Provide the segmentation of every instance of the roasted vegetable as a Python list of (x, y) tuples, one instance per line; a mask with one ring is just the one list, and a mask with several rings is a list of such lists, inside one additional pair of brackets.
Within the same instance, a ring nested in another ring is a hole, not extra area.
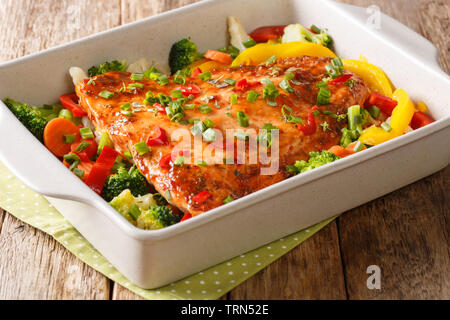
[(324, 165), (332, 162), (341, 158), (332, 153), (323, 149), (321, 152), (310, 152), (310, 157), (308, 161), (300, 160), (302, 161), (296, 161), (295, 165), (290, 165), (286, 167), (287, 171), (292, 172), (296, 174), (302, 173)]
[(149, 191), (147, 180), (145, 178), (134, 165), (129, 171), (123, 167), (119, 167), (117, 174), (110, 175), (107, 180), (103, 188), (102, 192), (104, 197), (106, 201), (110, 201), (117, 196), (127, 189), (135, 196), (141, 196), (147, 194)]
[(44, 129), (48, 121), (45, 117), (41, 115), (38, 108), (25, 104), (15, 101), (7, 97), (3, 102), (26, 128), (38, 139), (42, 142), (43, 138)]
[(127, 68), (127, 65), (125, 61), (120, 61), (114, 60), (111, 62), (105, 62), (101, 64), (98, 66), (92, 66), (92, 67), (88, 69), (88, 73), (89, 77), (91, 77), (113, 71), (125, 72)]
[(322, 45), (326, 47), (331, 47), (332, 43), (332, 37), (328, 34), (326, 29), (322, 29), (319, 33), (316, 33), (311, 31), (299, 24), (292, 24), (285, 27), (283, 36), (282, 37), (282, 43), (299, 41), (302, 42), (310, 42)]
[(175, 224), (179, 222), (181, 218), (179, 215), (173, 213), (172, 209), (164, 206), (160, 206), (154, 205), (156, 206), (152, 206), (147, 210), (142, 212), (137, 220), (137, 225), (139, 228), (152, 230), (155, 229), (160, 229)]
[(173, 44), (169, 54), (169, 63), (170, 69), (172, 74), (187, 67), (192, 63), (200, 59), (203, 55), (197, 51), (197, 45), (191, 41), (190, 42), (190, 38), (185, 38)]

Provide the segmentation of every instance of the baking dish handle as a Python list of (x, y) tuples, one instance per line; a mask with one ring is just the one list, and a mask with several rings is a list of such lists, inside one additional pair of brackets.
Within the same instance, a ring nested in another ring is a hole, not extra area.
[(360, 23), (369, 27), (375, 34), (393, 43), (403, 51), (413, 58), (442, 73), (438, 58), (439, 53), (437, 49), (430, 41), (398, 21), (388, 15), (381, 12), (377, 6), (371, 6), (367, 8), (341, 3), (333, 2), (345, 14), (350, 15)]
[[(10, 111), (0, 99), (0, 160), (12, 173), (29, 187), (35, 191), (44, 195), (52, 197), (79, 201), (87, 203), (96, 202), (95, 197), (89, 198), (90, 192), (80, 192), (80, 188), (90, 189), (83, 182), (64, 167), (58, 159), (49, 152), (43, 144), (39, 143), (36, 139), (17, 119)], [(54, 174), (47, 174), (51, 172)]]

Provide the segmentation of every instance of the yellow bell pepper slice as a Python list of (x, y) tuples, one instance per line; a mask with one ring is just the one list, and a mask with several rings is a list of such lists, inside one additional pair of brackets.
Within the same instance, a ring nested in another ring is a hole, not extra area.
[(362, 132), (358, 140), (368, 145), (377, 145), (379, 144), (397, 137), (404, 133), (410, 123), (415, 111), (414, 105), (408, 96), (405, 90), (401, 89), (397, 89), (393, 94), (393, 99), (397, 101), (398, 105), (393, 110), (390, 123), (392, 129), (389, 133), (382, 128), (374, 126), (369, 127)]
[(264, 62), (271, 57), (274, 56), (278, 58), (283, 58), (303, 56), (328, 57), (336, 57), (336, 55), (329, 49), (319, 44), (302, 42), (291, 42), (289, 43), (274, 44), (268, 43), (264, 43), (258, 44), (241, 52), (235, 59), (232, 64), (232, 67), (243, 65), (259, 64)]
[(202, 72), (205, 72), (210, 71), (214, 69), (225, 69), (229, 67), (230, 67), (230, 65), (226, 65), (218, 62), (212, 61), (208, 61), (204, 63), (197, 66), (197, 67), (201, 69)]
[(371, 91), (379, 93), (384, 95), (388, 97), (392, 97), (393, 88), (389, 79), (385, 73), (381, 69), (376, 66), (364, 61), (359, 60), (355, 60), (343, 59), (344, 69), (348, 70), (362, 78), (366, 83)]

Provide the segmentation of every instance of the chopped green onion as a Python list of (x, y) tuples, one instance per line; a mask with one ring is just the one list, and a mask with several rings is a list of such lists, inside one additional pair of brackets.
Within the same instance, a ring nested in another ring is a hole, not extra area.
[(69, 163), (73, 163), (75, 161), (79, 161), (81, 160), (78, 155), (77, 155), (73, 153), (69, 153), (69, 154), (64, 155), (63, 159)]
[(69, 153), (69, 154), (64, 155), (63, 159), (70, 164), (69, 170), (72, 171), (77, 167), (81, 160), (79, 156), (73, 153)]
[(228, 78), (224, 80), (224, 82), (232, 86), (234, 86), (236, 84), (236, 80), (229, 78)]
[(358, 152), (362, 150), (364, 146), (364, 145), (361, 141), (357, 141), (357, 142), (354, 147), (353, 150), (356, 152)]
[(317, 98), (317, 103), (321, 105), (325, 105), (330, 103), (331, 92), (328, 88), (328, 84), (325, 82), (323, 81), (316, 84), (319, 89), (318, 95)]
[(70, 110), (66, 109), (62, 109), (59, 113), (58, 117), (60, 118), (64, 118), (68, 120), (73, 121), (74, 119), (73, 114)]
[(91, 143), (87, 141), (83, 141), (75, 148), (74, 152), (80, 152), (85, 149), (91, 145)]
[(390, 132), (392, 131), (392, 127), (387, 122), (383, 122), (381, 125), (381, 126), (385, 131)]
[(355, 130), (359, 132), (362, 132), (362, 119), (360, 109), (361, 109), (359, 105), (355, 105), (348, 108), (348, 128), (351, 130)]
[(205, 119), (204, 122), (205, 126), (208, 128), (212, 128), (214, 125), (213, 121), (209, 119)]
[(91, 128), (86, 127), (84, 128), (79, 129), (80, 134), (83, 139), (90, 139), (94, 138), (94, 135), (91, 129)]
[(129, 159), (131, 160), (133, 157), (132, 158), (132, 153), (128, 150), (124, 152), (124, 156)]
[(310, 28), (314, 33), (319, 34), (321, 33), (321, 29), (314, 25), (313, 24)]
[(270, 123), (266, 123), (260, 131), (257, 136), (257, 141), (261, 143), (266, 143), (264, 144), (268, 147), (270, 147), (272, 143), (272, 130), (278, 130), (278, 128), (274, 126)]
[(197, 163), (198, 166), (208, 166), (208, 163), (203, 160), (198, 160)]
[(245, 45), (244, 46), (244, 47), (249, 48), (254, 46), (258, 43), (253, 39), (251, 38), (241, 44)]
[(89, 85), (95, 85), (95, 81), (94, 78), (92, 78), (86, 83)]
[(256, 101), (260, 95), (260, 94), (255, 91), (251, 90), (248, 93), (247, 97), (247, 101), (252, 103)]
[(284, 79), (288, 81), (292, 80), (295, 76), (294, 74), (289, 72), (290, 73), (287, 73), (284, 75)]
[(266, 99), (266, 103), (271, 106), (273, 107), (277, 107), (278, 105), (279, 104), (275, 101), (272, 101), (268, 99)]
[(234, 137), (239, 140), (244, 140), (244, 141), (248, 139), (249, 138), (249, 134), (246, 132), (241, 131), (237, 131), (234, 133)]
[(198, 106), (199, 111), (204, 114), (210, 113), (212, 110), (210, 106), (208, 105), (202, 105)]
[(223, 201), (224, 205), (225, 204), (229, 203), (233, 201), (233, 199), (229, 194)]
[(190, 130), (194, 137), (195, 136), (201, 136), (203, 132), (206, 128), (206, 127), (202, 121), (197, 121), (190, 129)]
[(188, 123), (193, 124), (199, 121), (202, 121), (198, 118), (190, 118), (189, 120), (188, 118)]
[(168, 84), (169, 83), (169, 79), (166, 74), (161, 74), (157, 79), (156, 81), (161, 85), (164, 86)]
[(131, 106), (132, 105), (128, 102), (125, 103), (120, 106), (120, 109), (125, 111), (130, 110)]
[(327, 73), (334, 79), (342, 75), (343, 74), (344, 68), (342, 60), (338, 57), (331, 59), (331, 64), (326, 66)]
[(171, 201), (172, 199), (172, 198), (170, 190), (167, 189), (165, 192), (165, 197), (167, 201)]
[(63, 141), (66, 143), (72, 143), (74, 142), (76, 138), (76, 134), (68, 134), (63, 136)]
[(288, 80), (285, 79), (281, 81), (279, 85), (281, 89), (282, 89), (287, 92), (290, 93), (294, 92), (294, 90), (291, 86)]
[(132, 83), (128, 85), (128, 89), (133, 89), (137, 88), (142, 89), (144, 88), (144, 84), (140, 83), (135, 82), (137, 83)]
[(149, 152), (150, 150), (149, 146), (143, 141), (140, 142), (135, 144), (134, 146), (136, 150), (139, 154), (139, 155), (143, 155)]
[(209, 142), (213, 142), (216, 141), (217, 137), (217, 135), (214, 129), (210, 128), (208, 128), (208, 129), (204, 131), (202, 135), (204, 140)]
[(73, 173), (79, 177), (81, 179), (83, 179), (85, 172), (82, 170), (78, 168), (74, 168), (73, 171)]
[(247, 115), (242, 111), (238, 111), (237, 114), (237, 118), (238, 122), (241, 127), (248, 127), (249, 125), (249, 120), (248, 115)]
[(178, 84), (185, 84), (186, 80), (186, 76), (184, 72), (180, 70), (178, 70), (175, 74), (173, 78), (173, 81)]
[(266, 66), (268, 66), (276, 62), (276, 56), (274, 55), (272, 56), (266, 60)]
[(198, 78), (204, 81), (207, 81), (211, 79), (211, 75), (212, 75), (210, 71), (208, 71), (198, 74)]
[(280, 92), (272, 82), (272, 81), (268, 80), (268, 82), (266, 82), (263, 91), (263, 98), (266, 99), (272, 100), (272, 101), (276, 99), (280, 93)]
[(181, 166), (183, 166), (185, 162), (185, 160), (184, 156), (179, 156), (175, 159), (174, 164), (174, 165)]
[(183, 98), (183, 95), (181, 90), (179, 89), (174, 89), (176, 90), (172, 90), (171, 93), (172, 98)]
[(193, 104), (185, 104), (183, 107), (184, 109), (189, 110), (195, 109), (195, 106), (197, 105)]
[(380, 114), (380, 110), (377, 106), (373, 105), (369, 107), (368, 111), (370, 114), (374, 119), (378, 119), (378, 118)]
[(132, 75), (131, 73), (130, 79), (134, 81), (139, 81), (143, 80), (143, 76), (144, 78), (143, 74), (133, 73)]
[(139, 206), (137, 204), (133, 204), (129, 210), (129, 213), (131, 217), (135, 220), (137, 220), (139, 217), (141, 213)]
[(231, 94), (230, 97), (230, 102), (232, 105), (237, 104), (238, 98), (237, 94)]
[(102, 91), (97, 95), (105, 99), (109, 99), (113, 97), (114, 97), (114, 93), (106, 90)]
[(113, 147), (113, 143), (111, 141), (107, 132), (102, 132), (98, 146), (97, 154), (100, 154), (103, 149), (104, 146)]
[[(340, 141), (340, 145), (344, 147), (344, 148), (348, 146), (351, 142), (352, 143), (354, 137), (355, 139), (358, 138), (353, 136), (355, 136), (352, 131), (347, 129), (348, 128), (344, 128), (341, 130), (342, 134)], [(355, 130), (354, 132), (356, 132)]]

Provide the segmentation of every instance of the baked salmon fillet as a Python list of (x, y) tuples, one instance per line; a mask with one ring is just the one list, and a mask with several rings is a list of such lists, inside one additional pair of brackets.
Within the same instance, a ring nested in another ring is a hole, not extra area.
[[(292, 175), (284, 168), (298, 160), (308, 160), (310, 152), (323, 150), (340, 143), (341, 129), (347, 125), (347, 119), (338, 116), (346, 114), (349, 106), (363, 105), (370, 92), (361, 79), (352, 74), (351, 82), (328, 85), (331, 94), (329, 104), (317, 105), (318, 83), (328, 76), (326, 67), (331, 64), (330, 58), (305, 56), (296, 58), (287, 58), (255, 66), (243, 66), (236, 68), (211, 70), (211, 74), (204, 74), (175, 82), (172, 76), (167, 83), (133, 76), (129, 73), (111, 72), (78, 82), (76, 92), (82, 106), (99, 132), (107, 132), (117, 151), (123, 155), (129, 152), (138, 168), (151, 184), (173, 205), (194, 216), (222, 205), (225, 199), (234, 200), (283, 180)], [(260, 156), (261, 149), (251, 149), (249, 141), (264, 128), (278, 128), (278, 143), (270, 145), (267, 134), (265, 144), (271, 163), (249, 163), (252, 153)], [(231, 151), (240, 143), (244, 145), (244, 156), (241, 164), (237, 163), (238, 151), (234, 152), (233, 159), (228, 159), (225, 150), (230, 149), (230, 141), (224, 142), (215, 139), (222, 134), (225, 138), (227, 129), (234, 129), (239, 132), (231, 143)], [(301, 118), (306, 125), (313, 112), (315, 125), (309, 127), (310, 133), (299, 129)], [(176, 136), (181, 137), (180, 131), (192, 136), (192, 140), (170, 141)], [(201, 154), (210, 153), (200, 160), (193, 157), (195, 147)], [(150, 146), (147, 152), (134, 146), (140, 142)], [(224, 151), (223, 160), (212, 162), (213, 156), (220, 155), (219, 150)], [(194, 133), (201, 136), (205, 137), (195, 146)], [(262, 170), (269, 167), (276, 169), (268, 174), (261, 174)], [(280, 92), (271, 96), (269, 88), (275, 88)], [(285, 86), (287, 77), (289, 86)]]

